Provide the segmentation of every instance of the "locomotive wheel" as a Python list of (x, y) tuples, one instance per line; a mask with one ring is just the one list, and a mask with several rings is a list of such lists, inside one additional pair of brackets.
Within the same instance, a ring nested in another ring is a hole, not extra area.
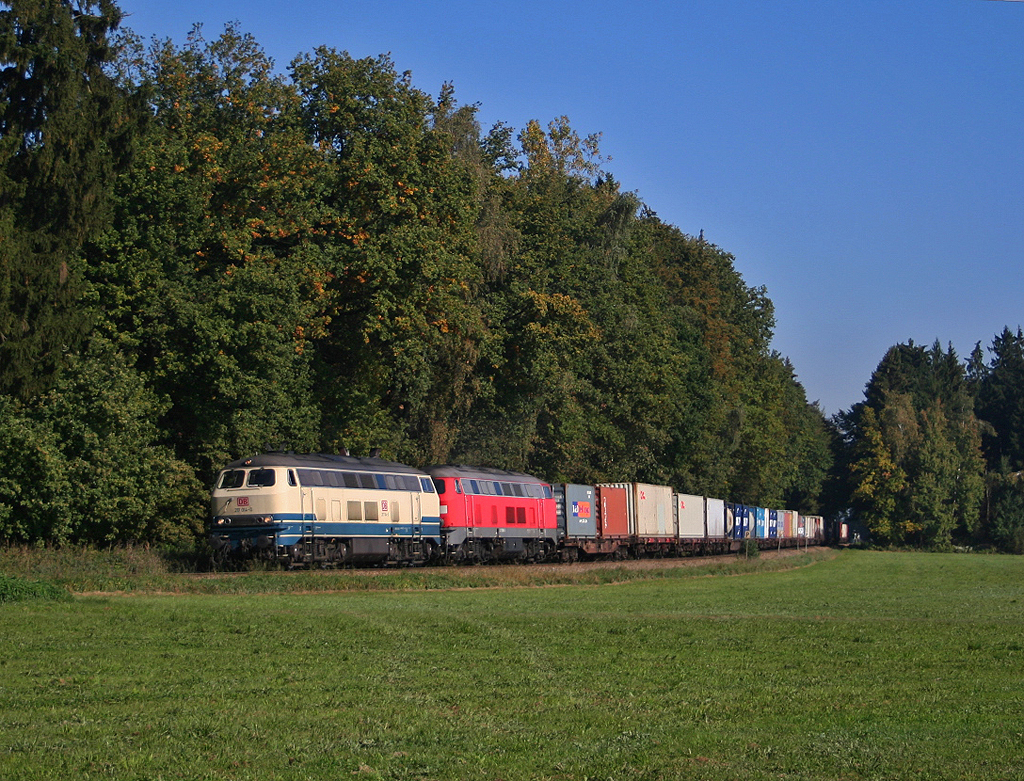
[(331, 561), (341, 564), (347, 561), (349, 554), (349, 546), (344, 542), (337, 542), (330, 556)]

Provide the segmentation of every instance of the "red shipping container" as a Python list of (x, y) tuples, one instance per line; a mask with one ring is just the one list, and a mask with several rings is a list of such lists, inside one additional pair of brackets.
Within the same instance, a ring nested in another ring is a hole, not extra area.
[(629, 533), (629, 519), (627, 507), (627, 489), (622, 487), (597, 486), (601, 511), (601, 518), (600, 537), (626, 537)]

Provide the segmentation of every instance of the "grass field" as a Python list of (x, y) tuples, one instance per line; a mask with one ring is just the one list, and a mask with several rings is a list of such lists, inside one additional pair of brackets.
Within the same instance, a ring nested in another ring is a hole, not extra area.
[[(636, 574), (606, 582), (530, 588), (529, 568), (476, 568), (464, 576), (500, 569), (517, 579), (487, 588), (448, 588), (437, 582), (391, 589), (275, 593), (270, 585), (300, 573), (258, 573), (227, 580), (238, 593), (157, 595), (129, 587), (134, 596), (77, 596), (72, 600), (0, 604), (0, 775), (1, 779), (580, 779), (1024, 779), (1020, 751), (1024, 737), (1024, 557), (846, 551), (834, 557), (795, 557), (789, 570), (757, 561), (713, 569), (685, 568)], [(252, 577), (254, 594), (237, 585)]]

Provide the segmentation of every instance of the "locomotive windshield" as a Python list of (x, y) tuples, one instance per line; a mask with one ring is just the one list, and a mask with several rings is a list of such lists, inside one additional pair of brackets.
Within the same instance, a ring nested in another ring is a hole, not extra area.
[(276, 472), (272, 469), (253, 469), (248, 472), (248, 479), (246, 479), (246, 470), (227, 470), (222, 473), (217, 488), (222, 489), (236, 489), (244, 487), (266, 487), (273, 486), (276, 481)]
[(255, 469), (250, 471), (247, 483), (247, 487), (266, 487), (275, 485), (276, 475), (274, 469)]
[(244, 485), (245, 470), (228, 470), (222, 473), (218, 488), (225, 489), (240, 488)]

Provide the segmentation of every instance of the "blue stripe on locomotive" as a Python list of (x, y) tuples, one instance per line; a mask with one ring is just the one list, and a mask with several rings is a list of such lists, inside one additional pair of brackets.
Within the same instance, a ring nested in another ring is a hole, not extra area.
[(249, 526), (229, 526), (216, 528), (216, 533), (227, 537), (229, 546), (236, 549), (243, 541), (273, 536), (277, 546), (289, 546), (312, 537), (372, 538), (389, 540), (398, 539), (426, 539), (441, 544), (441, 521), (439, 517), (424, 517), (419, 524), (407, 523), (392, 524), (377, 522), (345, 522), (317, 521), (313, 514), (281, 513), (272, 515), (273, 521)]

